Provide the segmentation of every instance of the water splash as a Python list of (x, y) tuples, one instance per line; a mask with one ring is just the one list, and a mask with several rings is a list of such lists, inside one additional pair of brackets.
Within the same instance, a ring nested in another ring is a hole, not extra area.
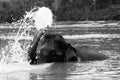
[[(12, 63), (23, 63), (23, 62), (27, 61), (27, 49), (28, 51), (29, 44), (26, 43), (22, 44), (20, 43), (21, 37), (25, 38), (29, 36), (31, 28), (36, 28), (38, 30), (43, 29), (41, 30), (46, 29), (47, 26), (51, 26), (53, 22), (53, 17), (52, 19), (53, 15), (52, 12), (49, 8), (45, 7), (34, 7), (33, 9), (28, 12), (26, 12), (26, 16), (25, 14), (24, 19), (22, 19), (16, 22), (12, 23), (14, 26), (19, 28), (14, 39), (14, 41), (8, 42), (8, 46), (7, 44), (4, 48), (3, 47), (1, 52), (2, 56), (1, 61), (0, 60), (0, 65)], [(24, 48), (20, 47), (23, 46), (24, 46)]]
[[(45, 7), (40, 7), (42, 8), (38, 7), (33, 8), (30, 12), (25, 12), (28, 14), (24, 17), (29, 20), (30, 20), (31, 23), (35, 22), (34, 23), (35, 27), (39, 30), (40, 29), (45, 29), (48, 25), (50, 27), (52, 25), (53, 21), (53, 16), (52, 12), (49, 8)], [(36, 12), (36, 10), (37, 10), (37, 11)]]

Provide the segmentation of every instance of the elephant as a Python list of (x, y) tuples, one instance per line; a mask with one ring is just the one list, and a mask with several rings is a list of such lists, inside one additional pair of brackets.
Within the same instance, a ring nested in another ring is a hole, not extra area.
[(41, 34), (37, 34), (37, 37), (36, 35), (32, 43), (32, 44), (28, 50), (28, 59), (32, 65), (35, 64), (45, 63), (58, 62), (69, 62), (86, 61), (99, 60), (103, 60), (109, 58), (105, 55), (100, 53), (96, 50), (89, 47), (84, 46), (80, 47), (81, 46), (75, 46), (75, 47), (71, 45), (72, 44), (66, 42), (62, 35), (58, 34), (46, 33), (42, 34), (41, 32)]
[[(36, 37), (33, 41), (32, 45), (31, 46), (28, 50), (28, 59), (30, 62), (30, 64), (36, 64), (43, 63), (48, 62), (46, 63), (55, 62), (64, 62), (73, 61), (77, 61), (77, 57), (78, 58), (75, 52), (76, 51), (71, 48), (72, 46), (66, 42), (64, 38), (59, 34), (42, 34), (42, 37), (41, 34), (38, 34), (41, 36), (36, 36)], [(70, 54), (69, 58), (66, 56)]]
[[(71, 47), (71, 45), (67, 43), (63, 37), (59, 34), (44, 34), (41, 39), (36, 50), (36, 51), (38, 58), (38, 63), (40, 62), (41, 64), (41, 60), (43, 62), (63, 62), (74, 61), (74, 58), (77, 62), (77, 56), (75, 52)], [(67, 55), (70, 55), (72, 56), (69, 56), (69, 59)]]

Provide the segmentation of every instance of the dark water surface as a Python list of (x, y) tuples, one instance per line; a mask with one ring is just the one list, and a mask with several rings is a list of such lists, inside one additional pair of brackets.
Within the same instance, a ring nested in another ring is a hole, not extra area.
[[(48, 80), (119, 80), (120, 78), (120, 27), (118, 26), (113, 26), (95, 27), (79, 27), (80, 23), (78, 26), (71, 27), (67, 27), (70, 25), (65, 24), (65, 27), (53, 28), (50, 29), (50, 32), (55, 33), (59, 33), (63, 35), (66, 40), (74, 46), (82, 46), (84, 45), (89, 46), (98, 50), (99, 52), (104, 54), (110, 57), (109, 59), (102, 61), (93, 61), (81, 62), (77, 62), (71, 63), (73, 62), (67, 63), (49, 63), (38, 65), (37, 67), (35, 66), (31, 66), (35, 68), (34, 69), (32, 68), (29, 70), (25, 70), (15, 71), (8, 73), (0, 74), (0, 80), (43, 80), (41, 79)], [(2, 35), (6, 34), (6, 36), (10, 34), (12, 30), (9, 31), (8, 29), (0, 29), (1, 36), (0, 41), (1, 42), (0, 46), (3, 47), (12, 39), (6, 38), (8, 39), (3, 39)], [(27, 42), (27, 44), (29, 40), (22, 40), (21, 43), (23, 42), (23, 43)], [(25, 64), (23, 68), (27, 68)], [(11, 35), (13, 35), (12, 33)]]

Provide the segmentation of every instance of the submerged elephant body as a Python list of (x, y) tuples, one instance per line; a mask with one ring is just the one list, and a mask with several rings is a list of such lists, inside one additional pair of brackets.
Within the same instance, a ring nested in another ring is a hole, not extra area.
[(59, 34), (42, 34), (44, 35), (38, 34), (41, 36), (37, 36), (34, 40), (32, 46), (29, 48), (28, 55), (29, 58), (28, 59), (30, 62), (30, 64), (38, 64), (42, 63), (57, 62), (68, 62), (72, 61), (71, 62), (80, 60), (82, 61), (97, 60), (102, 60), (108, 58), (103, 54), (97, 53), (99, 52), (91, 48), (85, 47), (74, 47), (65, 41), (65, 39)]
[(109, 57), (105, 55), (100, 53), (96, 50), (87, 46), (75, 46), (76, 52), (78, 56), (81, 60), (82, 61), (89, 61), (100, 60), (104, 60), (108, 58)]

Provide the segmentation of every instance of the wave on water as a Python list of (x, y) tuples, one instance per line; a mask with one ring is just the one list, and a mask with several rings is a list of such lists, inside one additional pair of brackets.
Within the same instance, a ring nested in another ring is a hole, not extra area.
[[(103, 22), (105, 23), (101, 23), (101, 21), (81, 21), (83, 22), (78, 22), (77, 24), (77, 22), (74, 24), (69, 24), (71, 25), (67, 24), (67, 27), (105, 27), (105, 26), (110, 27), (120, 27), (120, 26), (119, 22), (112, 22), (114, 23), (110, 22), (107, 23)], [(62, 27), (66, 27), (66, 26), (65, 22), (63, 25), (62, 22), (58, 22), (59, 25), (53, 25), (53, 27), (58, 28)], [(71, 21), (71, 23), (72, 23), (72, 22)], [(54, 24), (55, 24), (55, 23), (54, 22)], [(69, 25), (70, 26), (68, 26), (68, 25)]]
[(93, 38), (120, 38), (120, 35), (118, 34), (84, 34), (82, 35), (64, 35), (63, 37), (66, 39), (80, 39)]
[[(91, 38), (120, 38), (119, 34), (83, 34), (79, 35), (64, 35), (62, 36), (66, 39), (78, 39)], [(33, 36), (20, 36), (19, 39), (22, 40), (32, 40), (33, 38)], [(8, 39), (12, 40), (13, 38), (13, 40), (17, 37), (15, 36), (0, 36), (0, 39), (6, 39), (4, 40)]]
[[(16, 39), (16, 36), (0, 36), (0, 39), (4, 40), (9, 39), (7, 40), (12, 40)], [(22, 40), (32, 40), (33, 38), (33, 36), (20, 36), (19, 39)]]

